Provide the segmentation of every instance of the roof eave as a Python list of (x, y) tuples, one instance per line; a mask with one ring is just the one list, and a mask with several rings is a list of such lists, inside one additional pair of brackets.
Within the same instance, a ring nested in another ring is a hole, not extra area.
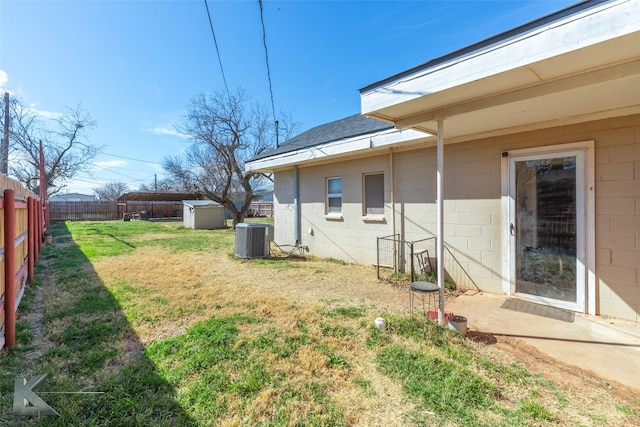
[[(633, 54), (625, 51), (624, 46), (634, 44), (640, 36), (639, 0), (615, 0), (589, 2), (566, 9), (527, 26), (505, 33), (509, 36), (483, 43), (447, 56), (446, 60), (432, 62), (384, 80), (361, 90), (361, 106), (363, 115), (389, 121), (400, 127), (418, 128), (420, 123), (428, 125), (429, 120), (420, 121), (427, 114), (447, 116), (450, 112), (445, 109), (460, 104), (478, 100), (495, 93), (504, 93), (572, 75), (586, 69), (593, 69), (629, 59)], [(621, 40), (618, 44), (619, 58), (615, 57), (605, 46), (614, 39)], [(563, 69), (553, 76), (554, 70), (559, 64)], [(423, 115), (419, 120), (411, 120), (411, 115)], [(537, 67), (544, 67), (544, 73), (540, 73)]]
[(359, 91), (361, 94), (389, 84), (420, 72), (468, 55), (474, 52), (483, 50), (528, 31), (536, 28), (565, 16), (575, 13), (586, 8), (590, 8), (597, 4), (606, 2), (611, 0), (596, 0), (592, 1), (581, 1), (564, 9), (534, 20), (522, 25), (495, 35), (483, 40), (433, 59), (419, 65), (363, 87)]
[(245, 163), (245, 171), (257, 173), (264, 172), (272, 172), (276, 170), (287, 169), (297, 165), (299, 166), (330, 159), (334, 160), (360, 152), (379, 149), (385, 147), (390, 147), (400, 144), (417, 141), (421, 139), (427, 139), (433, 135), (410, 129), (391, 129), (383, 131), (354, 137), (293, 151)]

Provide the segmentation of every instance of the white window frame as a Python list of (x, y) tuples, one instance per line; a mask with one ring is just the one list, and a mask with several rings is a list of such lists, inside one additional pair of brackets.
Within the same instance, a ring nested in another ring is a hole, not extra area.
[[(384, 204), (384, 199), (385, 189), (384, 172), (373, 172), (369, 173), (363, 174), (362, 179), (362, 187), (363, 191), (362, 198), (362, 214), (364, 220), (379, 219), (384, 218), (385, 207)], [(382, 185), (380, 189), (382, 202), (381, 212), (368, 212), (370, 208), (367, 203), (367, 177), (371, 176), (382, 176)]]
[(510, 234), (509, 214), (512, 204), (510, 193), (510, 184), (509, 167), (510, 157), (514, 156), (543, 153), (550, 153), (571, 150), (584, 150), (584, 208), (584, 228), (582, 232), (585, 240), (583, 246), (586, 252), (583, 256), (585, 267), (586, 280), (584, 302), (584, 312), (591, 315), (596, 315), (596, 288), (595, 263), (595, 142), (591, 140), (547, 146), (539, 146), (523, 149), (510, 150), (503, 153), (501, 165), (501, 189), (502, 235), (502, 259), (503, 291), (511, 297), (511, 286), (513, 279), (512, 275), (511, 260), (513, 251)]
[[(326, 178), (326, 188), (325, 211), (326, 216), (336, 216), (340, 217), (342, 215), (343, 199), (343, 181), (342, 177), (337, 177), (333, 176), (335, 177), (330, 177)], [(340, 180), (341, 193), (330, 193), (329, 190), (330, 186), (329, 182), (332, 180)], [(330, 199), (337, 199), (338, 197), (340, 200), (340, 211), (332, 211), (329, 203)]]

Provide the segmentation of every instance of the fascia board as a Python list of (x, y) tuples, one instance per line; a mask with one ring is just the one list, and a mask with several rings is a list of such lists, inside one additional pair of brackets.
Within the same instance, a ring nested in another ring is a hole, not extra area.
[(616, 2), (608, 2), (518, 35), (502, 42), (458, 57), (434, 67), (421, 70), (411, 75), (404, 76), (395, 81), (373, 88), (361, 94), (361, 108), (364, 115), (384, 108), (476, 81), (522, 67), (599, 43), (629, 34), (640, 31), (640, 0), (624, 0)]
[(387, 146), (427, 138), (432, 135), (411, 129), (393, 129), (385, 131), (332, 142), (285, 153), (246, 163), (245, 168), (245, 172), (258, 172), (271, 171), (275, 169), (290, 167), (330, 157), (352, 154), (358, 151)]

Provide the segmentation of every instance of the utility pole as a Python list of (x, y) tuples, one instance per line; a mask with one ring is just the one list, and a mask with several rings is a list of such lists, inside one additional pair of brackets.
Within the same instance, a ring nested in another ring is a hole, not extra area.
[(42, 142), (40, 139), (39, 148), (39, 194), (41, 203), (45, 203), (47, 194), (46, 183), (47, 183), (45, 171), (45, 160)]
[(154, 174), (154, 191), (158, 192), (157, 191), (157, 174)]
[(4, 134), (1, 147), (0, 148), (0, 172), (6, 174), (8, 173), (8, 163), (9, 141), (10, 117), (10, 96), (8, 91), (5, 91), (4, 96)]

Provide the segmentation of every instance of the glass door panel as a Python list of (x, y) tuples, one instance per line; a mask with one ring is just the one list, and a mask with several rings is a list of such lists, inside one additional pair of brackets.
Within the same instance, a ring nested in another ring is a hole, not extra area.
[(514, 170), (512, 175), (515, 179), (515, 203), (511, 226), (511, 233), (515, 238), (515, 292), (546, 300), (553, 300), (577, 304), (577, 289), (578, 241), (576, 231), (578, 227), (577, 173), (576, 156), (563, 156), (540, 158), (542, 156), (532, 156), (529, 158), (513, 159), (511, 164)]

